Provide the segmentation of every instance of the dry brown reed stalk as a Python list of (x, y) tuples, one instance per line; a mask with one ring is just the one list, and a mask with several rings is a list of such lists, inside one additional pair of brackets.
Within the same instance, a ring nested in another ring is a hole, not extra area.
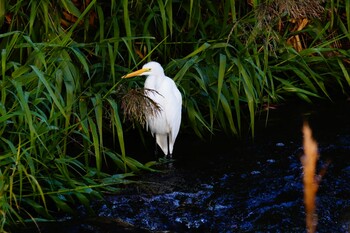
[(258, 25), (261, 29), (265, 30), (273, 26), (277, 26), (278, 30), (281, 34), (284, 34), (283, 29), (288, 28), (285, 24), (288, 22), (290, 23), (292, 27), (290, 27), (289, 32), (293, 34), (287, 40), (287, 44), (291, 45), (299, 52), (308, 46), (303, 42), (304, 38), (303, 33), (295, 33), (297, 32), (301, 32), (308, 24), (312, 19), (320, 19), (326, 9), (322, 6), (323, 0), (288, 0), (290, 1), (282, 0), (271, 0), (273, 1), (268, 1), (262, 4), (257, 8), (256, 15)]
[(136, 89), (131, 89), (126, 93), (122, 96), (121, 104), (125, 117), (133, 123), (137, 122), (144, 126), (146, 122), (146, 116), (156, 116), (161, 110), (160, 106), (150, 98), (147, 96), (148, 92), (154, 92), (155, 94), (159, 94), (155, 90), (139, 88), (134, 88)]
[(306, 225), (308, 233), (315, 233), (317, 224), (316, 201), (316, 193), (318, 189), (319, 180), (316, 179), (316, 166), (317, 160), (319, 156), (318, 153), (318, 149), (317, 142), (313, 139), (311, 130), (308, 123), (304, 123), (303, 128), (303, 137), (304, 155), (302, 159), (303, 169), (304, 175), (303, 179), (304, 183), (304, 201), (306, 212)]
[(273, 1), (268, 1), (264, 3), (259, 6), (256, 12), (256, 17), (258, 21), (258, 24), (264, 27), (272, 25), (277, 21), (281, 21), (283, 19), (280, 17), (287, 17), (288, 20), (292, 19), (296, 20), (320, 18), (324, 12), (324, 7), (322, 6), (323, 0), (288, 0), (290, 1), (282, 0), (271, 0)]

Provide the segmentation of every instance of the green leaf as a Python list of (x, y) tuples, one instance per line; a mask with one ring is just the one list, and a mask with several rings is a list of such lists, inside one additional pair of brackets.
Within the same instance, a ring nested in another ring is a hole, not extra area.
[(43, 73), (36, 67), (31, 65), (32, 70), (33, 70), (40, 80), (44, 85), (49, 93), (51, 98), (52, 98), (55, 104), (60, 111), (63, 116), (67, 119), (67, 117), (66, 113), (63, 108), (61, 104), (54, 93), (54, 90), (53, 92), (52, 88), (46, 79)]
[(219, 106), (220, 99), (221, 95), (222, 85), (223, 87), (225, 73), (226, 65), (226, 56), (222, 54), (220, 54), (219, 70), (218, 77), (218, 81), (217, 102), (217, 106)]
[(74, 214), (74, 210), (70, 207), (66, 200), (62, 200), (62, 199), (58, 197), (60, 196), (53, 195), (49, 195), (49, 196), (55, 203), (57, 208), (67, 213)]
[(80, 11), (74, 4), (71, 0), (60, 0), (61, 3), (66, 11), (71, 14), (78, 18), (79, 17), (81, 16), (81, 12)]

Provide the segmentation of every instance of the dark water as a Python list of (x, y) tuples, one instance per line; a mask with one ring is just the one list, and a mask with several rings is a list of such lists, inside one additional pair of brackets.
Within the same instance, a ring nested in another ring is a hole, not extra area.
[(180, 134), (174, 153), (176, 160), (171, 166), (167, 165), (161, 166), (162, 172), (156, 173), (143, 173), (135, 179), (140, 182), (127, 186), (121, 194), (106, 196), (105, 201), (96, 201), (93, 207), (98, 217), (86, 216), (84, 208), (79, 208), (81, 218), (63, 222), (54, 226), (49, 224), (42, 226), (42, 232), (305, 232), (305, 213), (303, 199), (302, 166), (300, 160), (303, 153), (301, 128), (304, 120), (308, 120), (318, 142), (320, 155), (318, 166), (319, 171), (328, 164), (325, 175), (322, 177), (317, 195), (318, 232), (350, 232), (350, 104), (346, 102), (334, 105), (322, 105), (304, 106), (296, 105), (280, 107), (276, 110), (271, 110), (267, 127), (263, 123), (265, 119), (262, 114), (254, 141), (246, 137), (239, 139), (226, 137), (219, 134), (215, 135), (212, 141), (201, 141), (191, 135)]

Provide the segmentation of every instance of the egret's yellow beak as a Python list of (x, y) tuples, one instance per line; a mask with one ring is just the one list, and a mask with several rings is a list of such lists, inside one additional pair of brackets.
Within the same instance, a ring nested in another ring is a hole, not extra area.
[(135, 71), (126, 75), (122, 76), (122, 78), (129, 78), (137, 76), (141, 76), (143, 73), (152, 70), (149, 68), (142, 68), (142, 69)]

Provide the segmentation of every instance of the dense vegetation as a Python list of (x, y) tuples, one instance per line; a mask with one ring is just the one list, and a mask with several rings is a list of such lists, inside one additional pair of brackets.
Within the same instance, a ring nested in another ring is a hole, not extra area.
[[(350, 0), (332, 1), (303, 0), (285, 1), (280, 0), (260, 1), (209, 1), (197, 0), (185, 1), (159, 0), (155, 1), (59, 0), (36, 0), (24, 1), (0, 0), (0, 50), (1, 54), (0, 77), (0, 231), (10, 223), (38, 217), (51, 218), (56, 211), (75, 212), (70, 206), (81, 203), (87, 206), (92, 198), (100, 198), (103, 192), (113, 193), (118, 191), (118, 184), (126, 182), (124, 178), (136, 169), (151, 169), (149, 164), (142, 164), (129, 156), (124, 145), (124, 134), (133, 123), (125, 119), (122, 107), (131, 102), (141, 93), (138, 88), (142, 87), (142, 79), (121, 80), (121, 76), (149, 60), (156, 60), (164, 65), (166, 74), (174, 79), (183, 95), (183, 130), (192, 130), (199, 136), (220, 130), (237, 135), (248, 125), (253, 135), (255, 116), (273, 104), (283, 102), (295, 95), (308, 102), (316, 98), (332, 98), (332, 93), (347, 92), (350, 82)], [(105, 134), (112, 135), (115, 145), (108, 145), (104, 141)]]

